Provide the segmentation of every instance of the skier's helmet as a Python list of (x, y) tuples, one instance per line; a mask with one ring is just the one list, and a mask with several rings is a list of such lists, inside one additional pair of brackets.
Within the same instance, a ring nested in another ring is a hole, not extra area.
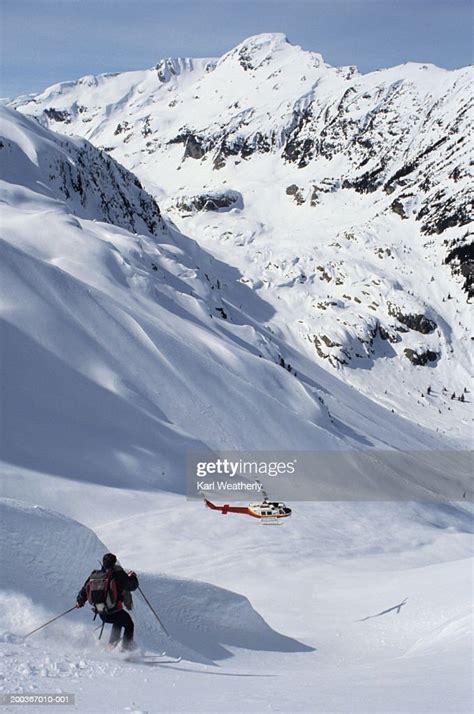
[(102, 564), (105, 569), (108, 569), (114, 567), (117, 561), (117, 556), (111, 553), (107, 553), (103, 556), (102, 560)]

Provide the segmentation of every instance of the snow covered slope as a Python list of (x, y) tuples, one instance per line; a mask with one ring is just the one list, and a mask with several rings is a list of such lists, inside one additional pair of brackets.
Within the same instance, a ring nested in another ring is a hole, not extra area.
[(103, 221), (133, 231), (143, 231), (157, 233), (164, 228), (157, 205), (142, 188), (137, 178), (102, 152), (81, 140), (66, 139), (45, 131), (19, 115), (3, 112), (2, 117), (2, 179), (8, 183), (23, 187), (18, 199), (26, 198), (27, 190), (38, 194), (37, 200), (43, 202), (48, 199), (63, 200), (69, 211), (79, 217)]
[(331, 370), (337, 369), (342, 379), (406, 417), (430, 427), (469, 438), (469, 408), (457, 398), (468, 399), (470, 326), (466, 296), (472, 292), (472, 244), (469, 226), (472, 203), (469, 170), (471, 145), (470, 67), (450, 72), (431, 65), (408, 64), (360, 76), (355, 67), (331, 68), (318, 54), (290, 45), (282, 34), (253, 36), (218, 60), (167, 59), (150, 70), (92, 77), (55, 85), (38, 95), (16, 99), (12, 105), (61, 133), (84, 136), (135, 172), (178, 226), (218, 258), (239, 268), (241, 281), (273, 308), (266, 321), (289, 347), (282, 360), (293, 364), (292, 349)]
[[(294, 414), (294, 430), (300, 445), (312, 443), (315, 432), (330, 444), (338, 440), (318, 424), (329, 421), (318, 401), (295, 378), (256, 356), (256, 338), (250, 325), (221, 330), (214, 307), (222, 303), (213, 295), (214, 262), (192, 242), (160, 224), (158, 208), (147, 194), (139, 192), (137, 213), (129, 196), (130, 219), (137, 224), (143, 206), (151, 206), (158, 225), (156, 233), (132, 234), (120, 228), (100, 222), (104, 217), (98, 209), (92, 221), (82, 218), (81, 190), (64, 197), (61, 185), (51, 188), (47, 176), (57, 161), (59, 138), (16, 113), (2, 109), (2, 168), (5, 177), (2, 183), (2, 282), (6, 298), (2, 306), (3, 368), (9, 375), (4, 394), (7, 418), (3, 439), (4, 458), (14, 463), (123, 485), (131, 481), (160, 483), (165, 488), (184, 490), (185, 447), (203, 443), (218, 445), (276, 445), (288, 430), (288, 410)], [(265, 416), (258, 436), (242, 414), (255, 406), (256, 393)], [(250, 291), (235, 280), (236, 270), (222, 266), (241, 302)], [(106, 159), (89, 145), (84, 146), (98, 161)], [(103, 180), (101, 191), (115, 190), (111, 180)], [(264, 315), (265, 305), (257, 299), (256, 306)], [(15, 167), (23, 165), (24, 172), (15, 176)], [(66, 165), (75, 159), (62, 153)], [(254, 372), (256, 385), (248, 378)], [(248, 338), (253, 349), (245, 348)], [(114, 172), (122, 171), (112, 162)]]
[[(275, 310), (245, 284), (234, 267), (211, 257), (204, 249), (162, 221), (156, 204), (123, 169), (87, 143), (68, 142), (14, 111), (2, 107), (2, 253), (1, 272), (5, 298), (2, 305), (2, 325), (5, 419), (1, 457), (11, 464), (53, 474), (119, 486), (152, 486), (183, 493), (186, 449), (194, 447), (227, 448), (358, 449), (363, 445), (409, 449), (440, 448), (437, 435), (416, 427), (360, 395), (294, 350), (267, 325)], [(81, 168), (81, 188), (72, 184), (64, 196), (64, 185), (48, 181), (53, 166), (76, 166), (78, 146), (98, 166), (102, 160), (110, 162), (110, 175), (89, 173), (88, 164)], [(92, 212), (97, 197), (111, 191), (118, 176), (123, 178), (114, 213)], [(411, 473), (406, 491), (406, 480), (395, 475), (395, 497), (415, 496), (417, 481), (425, 486), (426, 474)], [(144, 232), (136, 234), (102, 220), (115, 217), (118, 223), (141, 223)], [(281, 368), (281, 354), (294, 354), (298, 373)], [(154, 233), (146, 232), (145, 215), (153, 222)], [(440, 493), (437, 477), (430, 490)], [(457, 490), (466, 488), (465, 475)], [(446, 439), (445, 448), (455, 443)], [(120, 210), (127, 206), (128, 217)]]
[[(79, 523), (58, 513), (11, 499), (1, 499), (0, 504), (0, 562), (4, 587), (1, 630), (24, 635), (74, 604), (76, 595), (89, 574), (97, 565), (107, 548), (92, 531)], [(207, 662), (229, 656), (224, 645), (287, 652), (310, 651), (305, 645), (274, 632), (253, 609), (246, 598), (206, 583), (175, 578), (163, 575), (146, 575), (140, 578), (141, 587), (152, 601), (160, 603), (160, 613), (172, 637), (172, 642), (164, 634), (138, 592), (134, 594), (133, 614), (139, 623), (141, 645), (159, 651), (165, 647), (169, 653), (183, 656), (192, 661)], [(87, 654), (86, 648), (91, 647), (90, 628), (92, 617), (89, 606), (85, 607), (51, 629), (37, 634), (34, 641), (43, 642), (59, 639), (60, 644), (82, 649), (80, 657), (97, 655), (93, 649)]]
[[(156, 652), (165, 647), (188, 660), (168, 670), (127, 663), (118, 655), (107, 655), (97, 643), (87, 610), (76, 611), (24, 642), (17, 637), (68, 607), (80, 574), (89, 570), (105, 547), (88, 528), (49, 510), (7, 500), (0, 505), (2, 571), (7, 591), (2, 593), (0, 651), (5, 675), (0, 691), (37, 694), (47, 691), (75, 693), (77, 712), (91, 712), (91, 703), (107, 714), (125, 709), (154, 713), (157, 705), (169, 712), (189, 712), (189, 700), (200, 714), (223, 711), (243, 712), (243, 702), (254, 711), (267, 711), (269, 701), (277, 712), (381, 714), (387, 712), (454, 714), (470, 710), (473, 700), (469, 677), (472, 640), (470, 617), (472, 578), (469, 556), (472, 540), (472, 517), (460, 506), (401, 504), (300, 504), (284, 528), (262, 528), (251, 522), (220, 517), (175, 495), (68, 483), (62, 478), (24, 474), (16, 483), (29, 484), (29, 496), (46, 504), (60, 497), (64, 511), (77, 514), (119, 552), (123, 564), (137, 568), (143, 586), (172, 633), (172, 641), (164, 640), (137, 594), (135, 616), (139, 641)], [(268, 624), (251, 607), (246, 599), (221, 587), (246, 593)], [(206, 578), (213, 586), (186, 578)]]

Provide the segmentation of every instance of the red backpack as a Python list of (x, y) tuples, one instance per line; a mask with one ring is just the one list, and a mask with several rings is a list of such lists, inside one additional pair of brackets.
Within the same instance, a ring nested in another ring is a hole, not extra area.
[(93, 607), (96, 613), (110, 614), (122, 609), (122, 604), (118, 596), (118, 589), (113, 570), (109, 570), (105, 572), (102, 570), (96, 570), (91, 573), (86, 585), (87, 600)]

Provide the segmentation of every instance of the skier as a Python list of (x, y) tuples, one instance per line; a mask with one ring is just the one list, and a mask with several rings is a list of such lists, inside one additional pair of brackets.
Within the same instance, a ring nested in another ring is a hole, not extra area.
[(133, 571), (125, 572), (117, 562), (117, 557), (111, 553), (107, 553), (103, 556), (101, 569), (92, 571), (76, 597), (76, 608), (82, 608), (87, 601), (92, 605), (95, 613), (99, 615), (104, 623), (112, 623), (112, 628), (109, 641), (109, 646), (114, 647), (119, 643), (122, 627), (124, 631), (122, 647), (125, 650), (131, 650), (136, 648), (133, 638), (134, 632), (134, 624), (132, 618), (123, 608), (124, 604), (127, 609), (132, 609), (132, 602), (131, 591), (138, 589), (138, 578)]

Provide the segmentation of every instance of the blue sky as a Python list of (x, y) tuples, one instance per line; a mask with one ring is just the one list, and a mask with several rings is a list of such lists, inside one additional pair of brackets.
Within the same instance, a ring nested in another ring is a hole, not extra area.
[(327, 62), (335, 65), (355, 64), (364, 72), (409, 61), (432, 62), (450, 69), (472, 63), (472, 0), (148, 0), (0, 0), (1, 16), (1, 95), (12, 96), (41, 89), (55, 82), (75, 78), (87, 74), (149, 67), (165, 56), (219, 56), (250, 35), (266, 32), (284, 32), (291, 42), (321, 53)]

